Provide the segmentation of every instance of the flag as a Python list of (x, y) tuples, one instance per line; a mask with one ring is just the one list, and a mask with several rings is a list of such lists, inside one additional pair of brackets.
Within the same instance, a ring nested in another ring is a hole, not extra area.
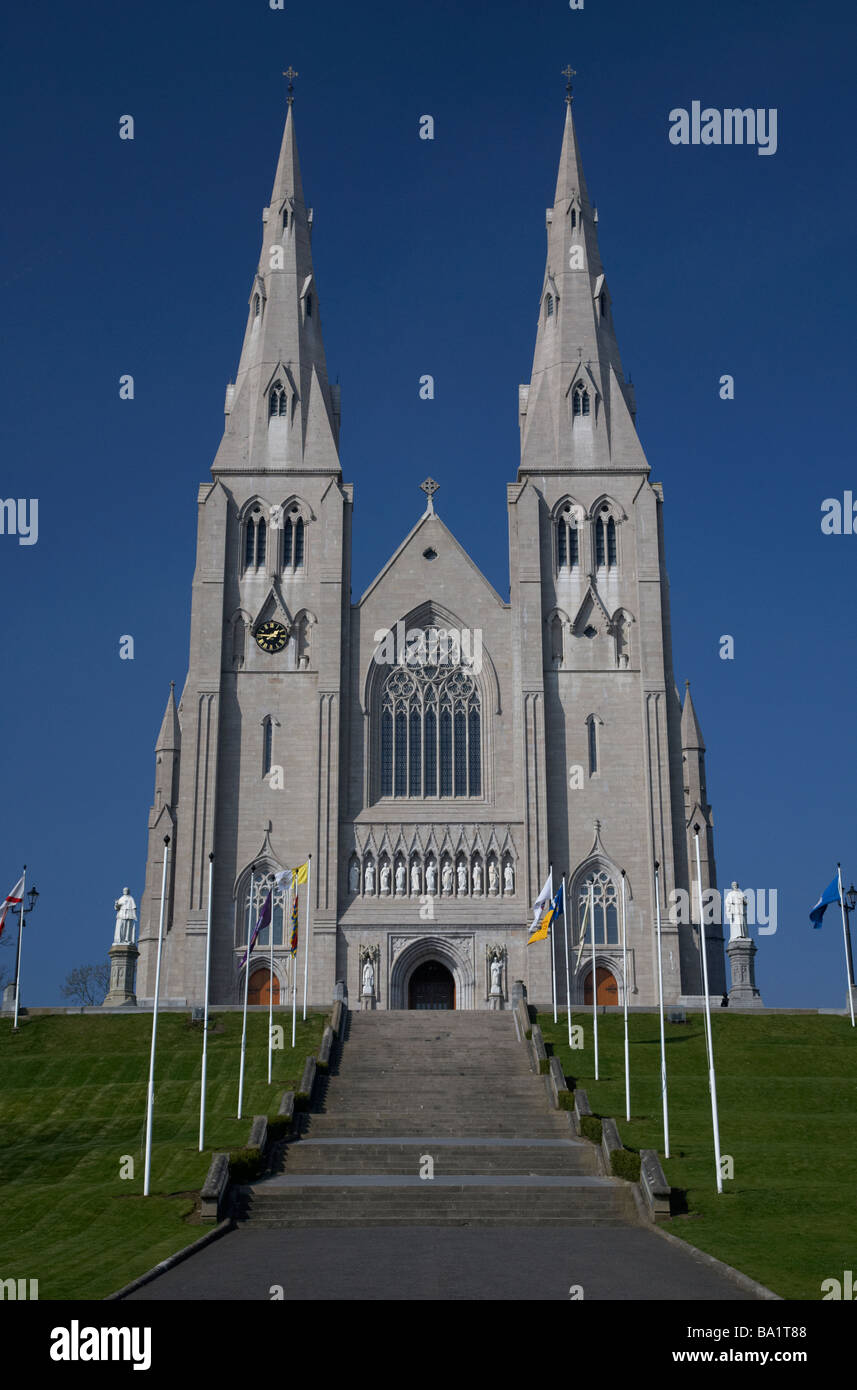
[(552, 879), (552, 869), (538, 897), (534, 906), (534, 915), (532, 924), (530, 929), (531, 933), (535, 931), (547, 910), (553, 896)]
[(309, 862), (308, 861), (294, 869), (286, 869), (280, 872), (276, 876), (276, 886), (279, 888), (295, 886), (307, 883)]
[(250, 939), (248, 948), (241, 962), (241, 969), (245, 964), (261, 930), (270, 924), (272, 919), (272, 901), (273, 889), (270, 889), (266, 897), (259, 914), (255, 928)]
[(839, 877), (838, 872), (822, 894), (817, 903), (809, 913), (813, 928), (820, 928), (822, 924), (822, 919), (827, 907), (831, 904), (840, 901), (839, 888)]
[(298, 941), (298, 893), (296, 887), (295, 891), (291, 917), (291, 924), (292, 928), (290, 942), (290, 952), (294, 957), (297, 953)]
[(5, 919), (10, 907), (21, 903), (24, 891), (24, 876), (22, 875), (13, 889), (0, 906), (0, 933), (1, 935), (5, 924)]
[(532, 934), (528, 940), (527, 945), (546, 937), (551, 924), (556, 916), (563, 912), (563, 893), (561, 885), (543, 916), (540, 923), (535, 929), (531, 928)]

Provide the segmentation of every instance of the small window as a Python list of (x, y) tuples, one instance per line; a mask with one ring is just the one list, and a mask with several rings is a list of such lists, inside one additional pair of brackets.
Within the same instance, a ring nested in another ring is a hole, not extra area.
[(311, 293), (307, 293), (306, 298), (306, 318), (312, 317), (313, 309), (313, 298)]
[(423, 552), (423, 556), (426, 560), (433, 561), (437, 556), (437, 552), (431, 546)]
[(282, 221), (283, 229), (286, 230), (289, 224), (289, 219), (288, 208), (289, 207), (285, 206), (282, 211)]
[(577, 216), (576, 209), (572, 206), (570, 213), (570, 224), (572, 228), (576, 228), (577, 224)]
[(305, 538), (305, 524), (298, 509), (295, 505), (287, 518), (284, 527), (283, 554), (283, 571), (292, 571), (301, 568), (304, 564)]
[(546, 318), (549, 318), (553, 316), (554, 308), (554, 302), (553, 297), (549, 292), (545, 299), (545, 310)]
[(607, 300), (605, 291), (601, 291), (600, 296), (600, 315), (602, 320), (606, 318), (607, 314)]
[(591, 776), (598, 772), (598, 746), (597, 723), (595, 716), (590, 716), (588, 723), (588, 742), (589, 774)]
[(588, 416), (590, 413), (590, 400), (588, 391), (580, 382), (574, 387), (573, 396), (573, 415), (576, 417)]
[(270, 389), (269, 400), (269, 418), (273, 418), (277, 416), (287, 416), (288, 401), (286, 393), (281, 383), (279, 381)]
[(254, 317), (260, 317), (261, 303), (260, 297), (257, 293), (254, 297), (253, 306)]
[(263, 727), (263, 776), (268, 776), (271, 771), (273, 761), (272, 757), (273, 749), (273, 722), (269, 716), (265, 721)]

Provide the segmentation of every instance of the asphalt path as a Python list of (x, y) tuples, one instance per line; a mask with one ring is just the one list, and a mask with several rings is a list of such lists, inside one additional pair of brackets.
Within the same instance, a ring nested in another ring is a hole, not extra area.
[(643, 1227), (545, 1227), (535, 1228), (415, 1227), (260, 1229), (244, 1225), (222, 1237), (129, 1296), (132, 1300), (271, 1300), (281, 1292), (284, 1300), (370, 1301), (375, 1300), (458, 1300), (570, 1301), (573, 1289), (581, 1289), (584, 1301), (648, 1300), (745, 1301), (754, 1297), (719, 1270)]

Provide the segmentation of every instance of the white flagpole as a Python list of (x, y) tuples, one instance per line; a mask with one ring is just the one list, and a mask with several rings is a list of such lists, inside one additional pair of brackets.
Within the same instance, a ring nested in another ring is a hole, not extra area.
[[(297, 984), (297, 947), (292, 957), (291, 969), (292, 973), (293, 1019), (292, 1028), (292, 1047), (294, 1048), (296, 1044), (296, 1006)], [(293, 881), (293, 895), (296, 902), (298, 890), (297, 877), (297, 871), (293, 871), (292, 879)]]
[(268, 1057), (267, 1080), (270, 1087), (272, 1079), (272, 1037), (273, 1015), (273, 985), (274, 981), (273, 962), (274, 928), (274, 912), (273, 895), (274, 889), (272, 889), (271, 920), (269, 925), (270, 945), (269, 986), (269, 1019), (268, 1042)]
[(143, 1195), (149, 1195), (153, 1113), (153, 1090), (160, 978), (165, 908), (165, 898), (170, 837), (166, 836), (164, 840), (164, 854), (156, 972), (155, 991), (153, 1003), (153, 1018), (149, 1075), (148, 1084)]
[[(848, 937), (841, 876), (841, 867), (838, 862), (837, 869), (840, 903), (842, 915), (844, 948), (845, 952), (846, 974), (851, 1022), (853, 1028), (855, 1025), (855, 1020), (853, 995), (849, 962), (848, 943)], [(16, 994), (16, 1008), (17, 1006), (17, 992)]]
[(306, 1021), (308, 978), (309, 935), (310, 901), (311, 875), (311, 852), (307, 857), (308, 873), (307, 877), (306, 892), (305, 935), (304, 952), (304, 978), (303, 1001), (303, 1010), (302, 1019)]
[[(557, 1022), (557, 1002), (556, 979), (556, 962), (555, 947), (554, 918), (552, 917), (550, 928), (551, 947), (552, 959), (552, 988), (553, 1010), (553, 1020), (556, 1025)], [(549, 907), (553, 902), (553, 898), (554, 894), (552, 872), (552, 864), (550, 867), (550, 900)]]
[(626, 1113), (626, 1120), (630, 1122), (630, 1082), (629, 1059), (628, 983), (626, 936), (626, 886), (625, 869), (621, 870), (622, 887), (622, 938), (623, 972), (624, 1022), (624, 1048), (625, 1070)]
[(15, 992), (15, 1003), (13, 1027), (13, 1031), (17, 1031), (18, 1025), (22, 947), (22, 940), (25, 921), (26, 865), (23, 867), (23, 884), (20, 909), (16, 965)]
[(200, 1153), (204, 1148), (205, 1114), (207, 1069), (207, 1041), (209, 1010), (210, 948), (211, 942), (212, 902), (214, 852), (210, 852), (209, 858), (208, 906), (205, 967), (204, 1025), (202, 1059), (200, 1113), (199, 1148)]
[(706, 1017), (709, 1041), (709, 1082), (711, 1101), (716, 1170), (717, 1193), (722, 1194), (722, 1182), (719, 1126), (713, 1046), (713, 1037), (711, 1029), (709, 990), (707, 962), (707, 949), (702, 898), (699, 838), (699, 827), (696, 823), (694, 827), (697, 870), (697, 880), (700, 920), (700, 932), (702, 948), (703, 972)]
[(594, 897), (593, 884), (589, 884), (589, 915), (592, 945), (592, 988), (593, 1010), (593, 1034), (595, 1061), (595, 1081), (599, 1079), (598, 1025), (597, 1018), (597, 994), (596, 971), (595, 942)]
[(563, 910), (564, 932), (566, 985), (568, 1038), (569, 1045), (571, 1045), (572, 1035), (570, 989), (569, 957), (568, 922), (567, 908), (566, 879), (563, 874)]
[(245, 982), (242, 1036), (239, 1073), (239, 1088), (237, 1118), (242, 1119), (243, 1095), (246, 1048), (247, 1015), (250, 967), (253, 901), (254, 891), (255, 865), (252, 865), (248, 905), (247, 940), (247, 949), (245, 967)]
[(655, 895), (656, 911), (659, 1000), (661, 1067), (661, 1082), (663, 1113), (664, 1145), (664, 1156), (669, 1159), (669, 1131), (665, 1037), (663, 986), (661, 926), (659, 880), (659, 862), (654, 860)]

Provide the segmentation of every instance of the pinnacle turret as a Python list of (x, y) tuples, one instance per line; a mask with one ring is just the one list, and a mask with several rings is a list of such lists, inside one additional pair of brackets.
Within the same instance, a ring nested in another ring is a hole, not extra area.
[(156, 744), (156, 753), (175, 752), (181, 749), (181, 729), (174, 694), (174, 682), (171, 682), (169, 694), (161, 727)]
[(706, 751), (701, 730), (691, 696), (689, 681), (686, 681), (686, 692), (681, 721), (681, 741), (683, 750), (695, 750)]
[(213, 468), (213, 473), (279, 471), (339, 471), (338, 445), (339, 393), (328, 381), (317, 290), (311, 252), (312, 212), (305, 204), (292, 108), (289, 104), (270, 201), (263, 211), (263, 240), (258, 267), (251, 286), (247, 325), (235, 382), (227, 387), (225, 432)]

